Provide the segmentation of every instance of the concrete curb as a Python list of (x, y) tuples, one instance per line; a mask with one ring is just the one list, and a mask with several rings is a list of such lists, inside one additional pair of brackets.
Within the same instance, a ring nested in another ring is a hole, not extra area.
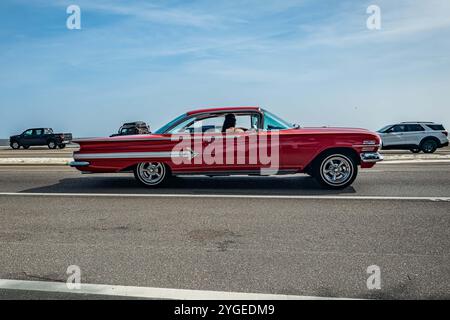
[(450, 160), (450, 155), (448, 154), (430, 154), (406, 155), (395, 155), (383, 154), (385, 161), (408, 160), (414, 160), (418, 161), (425, 160)]
[(4, 166), (31, 165), (52, 166), (66, 166), (74, 159), (70, 158), (0, 158), (0, 166)]

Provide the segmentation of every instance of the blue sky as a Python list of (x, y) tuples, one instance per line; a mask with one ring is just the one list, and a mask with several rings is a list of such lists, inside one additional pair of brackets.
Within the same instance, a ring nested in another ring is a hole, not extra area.
[[(137, 1), (87, 0), (56, 1), (48, 0), (1, 0), (0, 8), (0, 137), (6, 137), (29, 127), (52, 127), (58, 131), (71, 131), (76, 136), (103, 136), (113, 133), (124, 121), (145, 120), (155, 129), (185, 111), (211, 106), (250, 105), (262, 106), (292, 122), (307, 126), (324, 125), (366, 127), (373, 130), (395, 121), (426, 120), (441, 122), (450, 128), (450, 0), (379, 0), (375, 1), (262, 0)], [(71, 3), (81, 7), (81, 30), (67, 30), (66, 25), (66, 9)], [(366, 8), (374, 3), (381, 8), (382, 30), (368, 30)]]

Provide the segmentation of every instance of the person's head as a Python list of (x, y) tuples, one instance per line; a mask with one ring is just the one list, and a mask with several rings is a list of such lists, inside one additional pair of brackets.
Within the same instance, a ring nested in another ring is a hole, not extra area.
[(222, 132), (226, 132), (227, 129), (235, 127), (236, 123), (236, 119), (234, 114), (227, 114), (225, 117), (224, 123), (222, 128)]

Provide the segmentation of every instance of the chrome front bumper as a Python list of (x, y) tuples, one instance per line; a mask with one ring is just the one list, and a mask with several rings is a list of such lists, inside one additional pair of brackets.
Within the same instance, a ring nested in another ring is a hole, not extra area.
[(90, 163), (89, 162), (81, 161), (73, 161), (69, 163), (69, 166), (72, 167), (85, 167), (90, 165)]
[(361, 153), (360, 158), (361, 156), (361, 161), (367, 163), (378, 162), (383, 160), (383, 156), (378, 152), (364, 152), (366, 153)]

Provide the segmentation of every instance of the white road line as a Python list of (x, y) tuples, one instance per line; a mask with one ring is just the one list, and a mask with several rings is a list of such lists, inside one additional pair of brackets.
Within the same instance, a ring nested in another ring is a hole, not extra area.
[(420, 160), (422, 159), (419, 159), (415, 160), (392, 160), (382, 161), (377, 163), (377, 166), (381, 164), (382, 165), (389, 165), (389, 164), (393, 165), (398, 164), (443, 164), (450, 163), (450, 160), (446, 159), (428, 159)]
[(49, 197), (81, 197), (124, 198), (221, 198), (244, 199), (288, 199), (311, 200), (325, 199), (330, 200), (404, 200), (409, 201), (413, 200), (426, 201), (450, 201), (450, 197), (434, 197), (398, 196), (350, 196), (306, 195), (243, 195), (221, 194), (123, 194), (101, 193), (32, 193), (10, 192), (0, 192), (0, 196), (34, 197), (44, 196)]
[(92, 284), (80, 284), (80, 289), (69, 289), (65, 283), (59, 282), (33, 281), (17, 280), (0, 279), (0, 289), (48, 292), (64, 293), (85, 294), (139, 298), (160, 299), (189, 300), (341, 300), (347, 298), (336, 298), (309, 296), (274, 294), (247, 293), (235, 292), (211, 291), (197, 290), (175, 289), (145, 287)]

